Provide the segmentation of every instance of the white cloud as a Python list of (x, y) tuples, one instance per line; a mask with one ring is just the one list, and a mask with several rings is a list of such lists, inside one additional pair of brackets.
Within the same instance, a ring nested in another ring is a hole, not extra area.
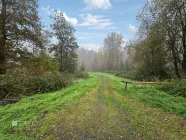
[(112, 6), (110, 2), (110, 0), (84, 0), (84, 2), (86, 5), (85, 9), (84, 7), (85, 10), (100, 9), (105, 9), (103, 10), (111, 8)]
[(42, 7), (41, 9), (50, 16), (52, 11), (53, 10), (49, 8), (52, 6), (48, 5), (47, 7)]
[(90, 14), (86, 15), (84, 14), (80, 14), (82, 15), (78, 15), (82, 18), (83, 22), (83, 23), (79, 25), (82, 26), (89, 26), (96, 25), (98, 22), (98, 18), (100, 18), (100, 16), (94, 16)]
[(138, 29), (133, 25), (129, 24), (128, 27), (128, 28), (131, 32), (136, 33)]
[[(64, 11), (63, 15), (67, 22), (69, 22), (74, 26), (78, 24), (78, 20), (76, 18), (72, 18), (68, 17), (66, 13)], [(48, 5), (47, 7), (42, 7), (41, 9), (50, 16), (54, 14), (55, 10), (50, 8), (52, 6)], [(61, 13), (61, 11), (59, 10), (57, 10), (57, 13)]]
[(80, 46), (80, 48), (88, 49), (89, 50), (93, 50), (98, 52), (98, 51), (101, 46), (97, 44), (91, 43), (87, 44), (82, 44), (78, 45)]
[(79, 24), (79, 26), (90, 26), (91, 29), (100, 29), (98, 30), (107, 29), (114, 29), (118, 28), (112, 25), (114, 24), (110, 19), (106, 19), (104, 16), (100, 15), (98, 15), (86, 14), (88, 15), (84, 14), (80, 14), (82, 15), (78, 15), (82, 18), (83, 22), (84, 23)]
[(63, 14), (65, 19), (67, 19), (65, 20), (69, 22), (74, 26), (78, 24), (78, 20), (75, 18), (71, 18), (67, 16), (65, 12)]

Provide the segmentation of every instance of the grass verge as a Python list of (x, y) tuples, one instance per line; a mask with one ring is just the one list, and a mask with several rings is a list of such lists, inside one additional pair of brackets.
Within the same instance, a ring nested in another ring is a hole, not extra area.
[(6, 140), (13, 139), (26, 139), (25, 137), (21, 137), (18, 133), (20, 131), (27, 125), (31, 124), (33, 120), (37, 119), (39, 117), (43, 117), (47, 114), (53, 113), (58, 111), (59, 110), (63, 107), (73, 103), (86, 94), (91, 89), (96, 87), (99, 83), (99, 78), (92, 74), (90, 74), (90, 78), (86, 79), (81, 79), (76, 81), (69, 87), (53, 93), (41, 94), (37, 94), (29, 97), (25, 97), (15, 104), (11, 104), (3, 107), (1, 105), (0, 110), (0, 139)]
[(113, 75), (102, 73), (100, 74), (103, 75), (104, 75), (112, 79), (112, 89), (117, 92), (127, 97), (132, 98), (143, 103), (152, 107), (155, 107), (163, 109), (163, 110), (177, 115), (185, 119), (186, 119), (186, 98), (178, 96), (174, 96), (162, 91), (157, 90), (155, 86), (147, 85), (135, 85), (129, 84), (128, 88), (128, 92), (124, 91), (125, 84), (121, 82), (123, 79), (119, 77)]

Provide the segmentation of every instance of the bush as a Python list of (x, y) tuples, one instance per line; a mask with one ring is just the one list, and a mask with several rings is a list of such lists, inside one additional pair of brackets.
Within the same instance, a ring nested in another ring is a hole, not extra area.
[(15, 97), (19, 98), (21, 95), (25, 93), (26, 89), (23, 84), (25, 79), (29, 77), (27, 77), (27, 74), (23, 73), (21, 74), (13, 73), (12, 74), (0, 75), (0, 99), (3, 99), (8, 96)]
[(88, 78), (88, 76), (89, 76), (87, 72), (79, 71), (75, 73), (75, 77), (78, 78)]
[(186, 81), (179, 81), (175, 82), (171, 82), (170, 84), (160, 85), (155, 87), (159, 90), (162, 91), (163, 91), (171, 95), (175, 96), (179, 96), (186, 97), (186, 88), (185, 84), (186, 86)]
[(23, 66), (25, 66), (32, 75), (40, 75), (44, 73), (48, 72), (56, 74), (58, 73), (58, 66), (56, 62), (49, 56), (44, 52), (41, 52), (39, 56), (35, 57), (34, 57), (29, 61), (23, 62)]
[(122, 72), (118, 72), (114, 75), (121, 77), (133, 80), (137, 79), (136, 78), (135, 75), (136, 77), (136, 71), (120, 71)]
[(39, 93), (43, 93), (56, 91), (66, 87), (70, 85), (71, 84), (74, 77), (77, 78), (86, 78), (88, 77), (88, 73), (84, 72), (78, 72), (74, 75), (66, 73), (61, 74), (59, 73), (53, 74), (55, 73), (50, 72), (39, 75), (32, 75), (29, 73), (25, 71), (16, 71), (10, 73), (12, 74), (0, 75), (0, 100), (9, 99), (19, 100), (22, 96), (28, 96)]
[(62, 88), (67, 87), (70, 83), (71, 85), (72, 77), (70, 77), (70, 75), (55, 74), (51, 73), (46, 73), (42, 75), (36, 76), (37, 75), (34, 76), (27, 73), (13, 73), (11, 74), (1, 75), (0, 78), (0, 98), (1, 100), (5, 98), (6, 97), (16, 99), (14, 98), (19, 99), (23, 96), (34, 95), (32, 94), (40, 93), (51, 92), (59, 90)]
[(70, 85), (72, 82), (74, 78), (74, 75), (69, 73), (62, 73), (61, 76), (61, 81), (62, 87), (66, 87)]
[(25, 81), (24, 86), (25, 87), (27, 88), (27, 92), (30, 94), (38, 93), (42, 93), (55, 91), (61, 89), (63, 86), (63, 80), (62, 76), (58, 74), (59, 75), (51, 74), (46, 74), (39, 76), (35, 76), (31, 77)]

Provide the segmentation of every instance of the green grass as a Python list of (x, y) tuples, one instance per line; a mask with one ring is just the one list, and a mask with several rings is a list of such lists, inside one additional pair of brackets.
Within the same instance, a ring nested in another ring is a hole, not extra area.
[[(186, 119), (186, 98), (178, 96), (174, 96), (162, 91), (157, 90), (155, 86), (149, 85), (135, 85), (129, 84), (128, 87), (128, 92), (124, 91), (125, 83), (120, 82), (124, 79), (113, 75), (102, 73), (99, 74), (109, 77), (112, 81), (112, 85), (111, 83), (113, 90), (127, 97), (132, 98), (138, 101), (142, 102), (147, 105), (153, 107), (155, 107), (163, 109), (163, 110), (177, 115), (181, 117)], [(126, 81), (128, 80), (126, 79), (125, 79)], [(129, 79), (128, 81), (130, 81)]]
[[(90, 91), (94, 92), (93, 88), (94, 89), (99, 88), (101, 81), (102, 76), (107, 78), (106, 82), (110, 82), (109, 85), (109, 90), (105, 91), (106, 93), (103, 92), (104, 96), (99, 97), (103, 102), (109, 105), (109, 107), (119, 107), (124, 110), (128, 110), (132, 113), (138, 115), (132, 115), (136, 118), (130, 120), (137, 128), (146, 116), (143, 113), (140, 118), (139, 114), (143, 111), (143, 104), (150, 108), (160, 108), (160, 110), (157, 114), (163, 110), (177, 115), (181, 117), (186, 119), (186, 98), (173, 96), (161, 91), (157, 90), (156, 87), (147, 85), (137, 85), (135, 86), (130, 84), (128, 88), (128, 92), (125, 92), (124, 89), (125, 84), (121, 82), (123, 79), (119, 77), (113, 75), (102, 73), (90, 73), (90, 78), (86, 79), (81, 79), (76, 81), (69, 87), (53, 93), (39, 94), (34, 95), (29, 97), (25, 97), (21, 99), (18, 103), (5, 106), (0, 108), (0, 139), (5, 140), (13, 139), (18, 140), (23, 139), (27, 139), (23, 131), (28, 124), (28, 129), (30, 124), (31, 123), (42, 123), (41, 117), (47, 113), (47, 117), (43, 119), (47, 121), (56, 121), (48, 118), (55, 118), (57, 112), (58, 112), (63, 108), (69, 105), (77, 102), (81, 97), (85, 95)], [(41, 128), (39, 134), (43, 134), (48, 133), (48, 129), (51, 126), (46, 124), (48, 123), (44, 123)], [(138, 103), (138, 101), (141, 102), (141, 106), (138, 108), (132, 105)], [(18, 121), (18, 126), (12, 126), (12, 121)], [(92, 104), (92, 107), (95, 107), (95, 104)], [(82, 104), (83, 107), (78, 109), (83, 109), (84, 105)], [(90, 104), (88, 101), (86, 105)], [(155, 117), (154, 121), (157, 119)]]
[[(12, 139), (10, 138), (17, 139), (27, 139), (23, 137), (16, 133), (18, 132), (24, 128), (26, 124), (30, 124), (34, 120), (46, 113), (48, 114), (57, 112), (58, 111), (63, 107), (64, 107), (75, 102), (80, 98), (86, 94), (91, 89), (96, 87), (99, 83), (99, 78), (92, 74), (90, 74), (90, 78), (86, 79), (81, 79), (76, 81), (69, 87), (53, 93), (39, 94), (34, 95), (29, 97), (25, 97), (21, 99), (18, 103), (14, 104), (12, 104), (2, 107), (1, 105), (0, 110), (0, 139), (7, 140)], [(18, 122), (17, 126), (12, 126), (12, 121), (16, 121)]]
[(174, 96), (181, 96), (186, 98), (186, 88), (185, 84), (186, 86), (186, 81), (184, 80), (180, 80), (182, 81), (174, 81), (168, 84), (162, 85), (158, 85), (157, 84), (156, 89), (167, 93)]

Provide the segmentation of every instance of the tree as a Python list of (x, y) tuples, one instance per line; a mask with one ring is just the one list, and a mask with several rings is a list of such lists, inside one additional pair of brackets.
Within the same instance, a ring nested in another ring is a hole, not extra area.
[(56, 73), (58, 72), (58, 67), (56, 62), (48, 55), (43, 51), (41, 51), (39, 55), (32, 58), (29, 62), (27, 59), (24, 63), (25, 63), (24, 66), (29, 69), (27, 70), (34, 75), (40, 75), (47, 72)]
[(136, 43), (134, 47), (135, 52), (134, 55), (134, 64), (138, 72), (138, 73), (137, 77), (142, 80), (154, 80), (155, 77), (162, 79), (167, 78), (166, 69), (166, 52), (163, 47), (164, 40), (162, 36), (157, 37), (160, 35), (160, 34), (156, 28), (155, 27), (151, 27), (153, 28), (151, 34), (149, 34), (147, 38)]
[(62, 72), (74, 72), (76, 68), (77, 64), (77, 56), (76, 52), (78, 48), (78, 47), (75, 36), (74, 37), (75, 30), (71, 24), (65, 20), (63, 14), (56, 11), (54, 15), (54, 17), (50, 17), (54, 20), (54, 22), (51, 26), (53, 33), (57, 39), (58, 41), (58, 43), (54, 45), (50, 50), (55, 52), (55, 59), (58, 61), (60, 69), (59, 67), (59, 71)]
[(78, 64), (81, 69), (81, 65), (83, 61), (85, 67), (87, 71), (92, 71), (93, 69), (92, 65), (93, 67), (94, 57), (97, 52), (96, 52), (92, 50), (87, 50), (83, 48), (78, 48), (77, 55), (78, 53)]
[[(167, 61), (166, 64), (171, 66), (170, 69), (172, 72), (172, 66), (174, 67), (175, 75), (179, 78), (181, 77), (179, 71), (182, 69), (183, 72), (186, 73), (186, 19), (186, 14), (185, 16), (186, 8), (186, 2), (183, 0), (163, 0), (165, 1), (157, 0), (151, 0), (150, 2), (148, 1), (145, 5), (142, 11), (139, 15), (138, 18), (141, 23), (140, 28), (141, 33), (139, 37), (142, 41), (150, 37), (151, 36), (152, 28), (155, 24), (156, 25), (155, 29), (160, 31), (158, 35), (157, 33), (157, 37), (159, 37), (162, 43), (160, 47), (164, 48), (163, 50), (167, 52), (166, 57)], [(158, 40), (155, 37), (154, 40)]]
[(186, 13), (185, 15), (186, 11), (186, 1), (184, 0), (176, 0), (174, 1), (172, 0), (169, 6), (170, 7), (170, 11), (172, 9), (171, 13), (172, 12), (176, 13), (175, 14), (174, 21), (176, 21), (177, 24), (176, 24), (180, 31), (179, 32), (178, 37), (181, 39), (178, 41), (181, 41), (181, 45), (183, 52), (182, 58), (183, 56), (182, 63), (182, 68), (185, 74), (186, 74)]
[(124, 61), (123, 42), (123, 38), (121, 34), (116, 32), (111, 32), (113, 33), (109, 33), (104, 40), (104, 46), (100, 48), (98, 52), (95, 54), (93, 64), (92, 64), (93, 66), (92, 67), (94, 71), (118, 71), (124, 69)]
[[(175, 13), (170, 12), (170, 8), (166, 8), (163, 12), (162, 10), (161, 16), (161, 20), (160, 18), (162, 29), (162, 31), (163, 29), (165, 33), (166, 31), (166, 35), (167, 37), (165, 41), (166, 45), (166, 48), (169, 53), (170, 51), (171, 56), (170, 60), (173, 61), (174, 69), (175, 69), (175, 73), (178, 79), (182, 78), (180, 77), (179, 68), (179, 63), (180, 59), (178, 51), (179, 50), (178, 47), (178, 38), (179, 34), (180, 30), (179, 32), (179, 27), (177, 25), (177, 21), (173, 20), (169, 20), (175, 18)], [(173, 14), (170, 14), (171, 13)]]
[(21, 58), (24, 54), (28, 52), (28, 46), (38, 47), (42, 46), (41, 42), (39, 38), (41, 31), (41, 26), (40, 21), (37, 10), (38, 7), (37, 0), (0, 0), (0, 74), (5, 74), (7, 69), (8, 65), (7, 65), (10, 58), (14, 60), (15, 61)]
[[(179, 67), (182, 65), (183, 70), (184, 70), (184, 66), (182, 64), (183, 63), (184, 64), (184, 42), (182, 47), (181, 47), (179, 42), (182, 42), (183, 38), (185, 38), (184, 35), (185, 34), (180, 32), (182, 32), (180, 25), (179, 20), (184, 21), (184, 18), (180, 17), (178, 18), (180, 7), (178, 9), (177, 3), (178, 5), (180, 4), (184, 1), (181, 0), (177, 0), (173, 1), (153, 1), (153, 3), (152, 7), (156, 7), (156, 11), (155, 9), (154, 12), (159, 11), (158, 16), (158, 18), (156, 18), (155, 22), (158, 22), (160, 26), (159, 27), (162, 31), (166, 33), (166, 37), (164, 41), (166, 44), (165, 49), (172, 55), (170, 61), (172, 61), (174, 66), (175, 71), (175, 75), (180, 79)], [(183, 55), (179, 48), (183, 48)], [(181, 62), (181, 57), (183, 57), (183, 62)], [(182, 36), (183, 34), (183, 37), (180, 36)]]
[(99, 65), (99, 61), (100, 62), (98, 57), (98, 53), (96, 54), (95, 54), (92, 67), (93, 71), (100, 71)]
[(104, 40), (104, 47), (103, 49), (105, 53), (106, 61), (107, 61), (106, 64), (107, 70), (119, 70), (121, 65), (120, 62), (121, 64), (121, 51), (123, 42), (123, 38), (122, 35), (116, 32), (112, 32), (111, 34), (110, 32)]
[(85, 66), (84, 61), (82, 61), (80, 69), (81, 71), (85, 71)]

